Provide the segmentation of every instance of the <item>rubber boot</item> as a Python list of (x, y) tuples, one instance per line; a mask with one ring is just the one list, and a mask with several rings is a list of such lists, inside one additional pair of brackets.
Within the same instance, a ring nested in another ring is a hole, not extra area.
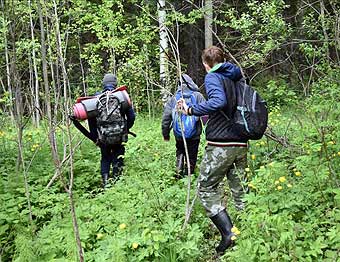
[(176, 157), (176, 173), (175, 177), (176, 179), (180, 179), (183, 178), (184, 166), (184, 156), (185, 155), (181, 154)]
[(103, 174), (102, 175), (102, 187), (105, 189), (107, 185), (109, 176), (109, 174), (105, 173)]
[(123, 164), (124, 166), (123, 162), (117, 162), (112, 165), (112, 184), (114, 184), (119, 180), (123, 173)]
[(232, 246), (233, 242), (234, 241), (230, 238), (235, 235), (231, 232), (231, 230), (233, 226), (230, 218), (226, 210), (224, 210), (219, 213), (211, 218), (212, 221), (220, 232), (222, 238), (219, 244), (216, 248), (217, 253), (220, 255), (224, 254), (225, 250), (231, 246)]

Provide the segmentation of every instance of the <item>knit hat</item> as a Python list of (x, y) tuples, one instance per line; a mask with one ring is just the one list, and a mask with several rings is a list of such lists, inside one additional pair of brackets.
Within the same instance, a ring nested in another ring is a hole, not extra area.
[(106, 87), (115, 88), (116, 88), (117, 84), (117, 79), (115, 75), (111, 73), (106, 73), (104, 77), (102, 82), (103, 84), (103, 88), (106, 89), (108, 88)]

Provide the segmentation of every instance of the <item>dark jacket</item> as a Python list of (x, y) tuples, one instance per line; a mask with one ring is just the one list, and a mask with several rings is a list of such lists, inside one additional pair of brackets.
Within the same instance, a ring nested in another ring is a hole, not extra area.
[[(165, 139), (169, 139), (170, 135), (170, 131), (172, 127), (173, 117), (173, 111), (175, 110), (176, 102), (176, 97), (172, 96), (167, 102), (164, 108), (162, 119), (162, 134)], [(203, 96), (199, 91), (198, 87), (193, 81), (190, 76), (186, 75), (188, 74), (184, 74), (181, 76), (185, 79), (182, 81), (182, 85), (179, 85), (177, 91), (179, 91), (183, 90), (183, 95), (192, 93), (193, 91), (193, 95), (195, 98), (197, 103), (201, 103), (206, 100)], [(190, 139), (199, 139), (202, 132), (202, 128), (201, 121), (198, 121), (196, 134)], [(183, 139), (181, 138), (175, 137), (177, 138), (175, 139)]]
[(228, 94), (226, 94), (223, 81), (224, 82), (229, 85), (234, 85), (234, 81), (239, 81), (242, 77), (240, 69), (235, 65), (228, 62), (217, 65), (209, 71), (209, 72), (205, 77), (205, 87), (208, 98), (208, 100), (197, 105), (193, 105), (191, 111), (193, 115), (200, 116), (208, 114), (209, 118), (206, 129), (206, 138), (208, 141), (221, 142), (247, 142), (239, 138), (238, 134), (231, 131), (231, 123), (227, 118), (232, 115), (234, 108), (234, 101), (228, 101)]

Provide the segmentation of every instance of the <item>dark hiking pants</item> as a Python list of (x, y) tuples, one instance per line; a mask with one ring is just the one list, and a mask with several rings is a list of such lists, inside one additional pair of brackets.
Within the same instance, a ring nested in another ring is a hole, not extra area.
[(125, 149), (124, 145), (120, 144), (116, 144), (116, 145), (105, 146), (101, 146), (101, 175), (106, 174), (110, 174), (110, 167), (112, 163), (112, 172), (113, 178), (117, 178), (120, 174), (122, 170), (124, 163), (124, 157)]
[[(187, 146), (188, 150), (190, 165), (190, 169), (192, 174), (193, 173), (196, 166), (197, 161), (197, 157), (200, 140), (198, 139), (186, 139)], [(177, 164), (177, 168), (179, 167), (178, 164), (179, 159), (181, 158), (184, 160), (186, 155), (185, 153), (185, 149), (183, 140), (177, 139), (176, 140), (176, 152)], [(182, 172), (187, 173), (187, 167), (183, 165), (180, 168)]]

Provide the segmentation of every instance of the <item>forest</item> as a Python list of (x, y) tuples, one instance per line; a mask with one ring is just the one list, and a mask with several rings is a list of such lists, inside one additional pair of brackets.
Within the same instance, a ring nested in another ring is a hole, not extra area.
[[(198, 262), (227, 261), (340, 261), (340, 2), (336, 0), (181, 0), (0, 0), (0, 205), (0, 261), (118, 261)], [(196, 169), (183, 179), (175, 179), (176, 169), (175, 140), (172, 132), (168, 143), (162, 139), (161, 123), (164, 104), (175, 92), (184, 72), (191, 77), (205, 96), (204, 80), (206, 73), (201, 57), (202, 51), (212, 45), (222, 48), (230, 62), (238, 66), (253, 88), (266, 100), (269, 114), (268, 126), (262, 140), (249, 140), (245, 186), (250, 190), (245, 196), (245, 210), (235, 209), (228, 184), (224, 184), (226, 206), (237, 230), (236, 243), (221, 256), (216, 255), (215, 247), (220, 239), (220, 234), (209, 219), (197, 195), (197, 183), (206, 143), (204, 133), (201, 138)], [(102, 79), (107, 72), (117, 75), (118, 86), (126, 85), (136, 114), (135, 125), (130, 129), (137, 137), (129, 136), (124, 157), (124, 170), (120, 179), (103, 190), (101, 185), (99, 148), (76, 129), (69, 117), (77, 98), (92, 95), (102, 90)]]

